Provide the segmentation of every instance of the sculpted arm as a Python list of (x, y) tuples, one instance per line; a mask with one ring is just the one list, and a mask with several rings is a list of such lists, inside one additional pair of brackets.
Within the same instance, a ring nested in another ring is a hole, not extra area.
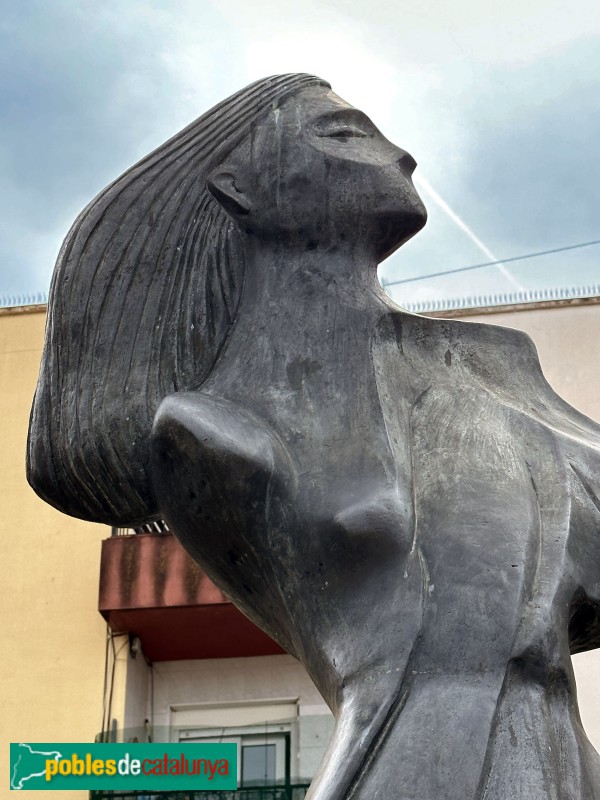
[(265, 628), (263, 601), (266, 591), (278, 596), (279, 606), (273, 606), (267, 632), (290, 652), (296, 652), (289, 633), (290, 614), (281, 585), (282, 573), (275, 568), (277, 556), (296, 524), (293, 499), (296, 482), (295, 470), (289, 454), (274, 432), (263, 422), (234, 403), (201, 392), (176, 394), (166, 398), (158, 409), (152, 432), (152, 474), (159, 509), (186, 549), (247, 615)]

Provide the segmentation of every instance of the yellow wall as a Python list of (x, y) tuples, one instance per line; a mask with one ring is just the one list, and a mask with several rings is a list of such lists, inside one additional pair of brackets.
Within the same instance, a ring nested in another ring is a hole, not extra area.
[[(67, 518), (38, 499), (25, 480), (25, 453), (28, 418), (40, 361), (45, 317), (43, 310), (33, 313), (0, 312), (0, 435), (2, 454), (0, 459), (1, 519), (0, 640), (3, 644), (0, 665), (1, 736), (0, 761), (4, 788), (0, 796), (8, 796), (8, 742), (90, 742), (101, 729), (105, 626), (97, 610), (100, 541), (108, 535), (108, 528)], [(43, 791), (29, 796), (57, 800), (60, 793)], [(73, 800), (88, 798), (88, 792), (68, 792)]]

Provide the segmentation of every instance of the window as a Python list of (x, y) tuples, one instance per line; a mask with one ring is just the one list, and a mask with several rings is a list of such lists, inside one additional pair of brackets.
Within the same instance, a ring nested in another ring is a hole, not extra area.
[(172, 732), (171, 741), (236, 743), (238, 751), (238, 785), (243, 787), (283, 785), (293, 780), (297, 770), (298, 755), (297, 726), (297, 701), (293, 700), (267, 703), (250, 703), (243, 705), (224, 704), (220, 706), (201, 705), (172, 707), (171, 728)]
[(289, 754), (290, 750), (290, 724), (251, 726), (237, 728), (205, 729), (193, 729), (181, 731), (179, 737), (180, 742), (235, 743), (238, 747), (238, 783), (240, 787), (283, 785), (290, 782)]

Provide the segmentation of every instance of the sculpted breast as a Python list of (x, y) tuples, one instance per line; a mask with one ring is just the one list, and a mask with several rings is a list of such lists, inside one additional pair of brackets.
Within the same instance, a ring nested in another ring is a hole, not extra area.
[(382, 489), (365, 496), (357, 498), (355, 502), (339, 511), (334, 518), (334, 525), (346, 540), (346, 546), (358, 551), (364, 550), (366, 556), (373, 556), (390, 558), (405, 555), (411, 550), (413, 539), (412, 504), (408, 495), (407, 487), (399, 487), (395, 489)]

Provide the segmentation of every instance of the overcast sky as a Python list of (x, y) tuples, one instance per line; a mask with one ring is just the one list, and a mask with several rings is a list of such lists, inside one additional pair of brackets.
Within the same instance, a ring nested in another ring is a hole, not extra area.
[[(383, 265), (380, 273), (388, 281), (541, 250), (600, 239), (600, 159), (600, 15), (597, 0), (452, 0), (296, 0), (170, 0), (0, 0), (0, 295), (47, 291), (58, 248), (75, 216), (94, 194), (139, 158), (218, 101), (256, 79), (280, 72), (311, 72), (328, 80), (339, 95), (366, 112), (390, 139), (411, 152), (418, 161), (421, 193), (430, 213), (428, 227)], [(600, 245), (514, 264), (410, 283), (392, 290), (397, 301), (428, 299), (600, 282)]]

